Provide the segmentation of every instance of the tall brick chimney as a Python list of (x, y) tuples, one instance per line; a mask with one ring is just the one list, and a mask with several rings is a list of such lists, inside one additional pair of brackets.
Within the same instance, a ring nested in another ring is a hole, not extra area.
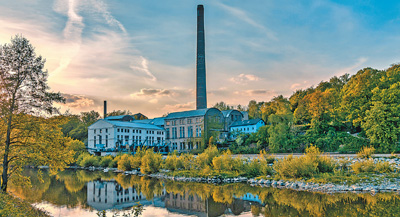
[(206, 76), (205, 53), (205, 44), (204, 21), (204, 10), (203, 5), (198, 5), (197, 8), (197, 48), (196, 71), (196, 109), (200, 109), (207, 108), (207, 102), (206, 81)]

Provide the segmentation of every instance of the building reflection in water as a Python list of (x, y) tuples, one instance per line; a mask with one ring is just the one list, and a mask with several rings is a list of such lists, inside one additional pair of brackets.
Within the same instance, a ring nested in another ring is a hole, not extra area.
[(125, 189), (120, 186), (116, 181), (103, 181), (98, 180), (94, 181), (87, 182), (87, 203), (92, 207), (97, 210), (122, 209), (129, 208), (135, 205), (139, 202), (143, 205), (153, 205), (157, 207), (164, 207), (163, 197), (165, 196), (165, 190), (162, 191), (161, 195), (157, 195), (150, 201), (146, 200), (146, 197), (133, 186)]
[(211, 197), (203, 200), (196, 194), (190, 193), (187, 191), (182, 193), (166, 192), (165, 188), (162, 190), (161, 195), (156, 195), (150, 200), (146, 200), (146, 197), (134, 186), (124, 189), (120, 184), (113, 180), (96, 180), (87, 183), (87, 203), (93, 208), (97, 210), (124, 209), (129, 208), (135, 205), (139, 202), (143, 205), (166, 208), (169, 212), (187, 215), (193, 215), (203, 217), (209, 217), (220, 216), (226, 214), (238, 215), (251, 210), (251, 205), (260, 203), (261, 202), (257, 195), (247, 194), (238, 198), (234, 198), (232, 204), (217, 202)]

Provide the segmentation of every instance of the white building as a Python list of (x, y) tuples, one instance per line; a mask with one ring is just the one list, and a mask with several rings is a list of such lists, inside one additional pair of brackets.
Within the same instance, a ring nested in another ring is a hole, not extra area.
[(253, 119), (241, 121), (237, 121), (232, 123), (230, 127), (230, 132), (233, 133), (253, 133), (257, 132), (260, 127), (265, 126), (265, 122), (261, 119), (257, 118), (259, 119)]
[(161, 127), (152, 124), (136, 122), (134, 121), (132, 116), (128, 115), (123, 116), (114, 116), (99, 120), (90, 126), (88, 128), (88, 149), (90, 153), (103, 156), (109, 154), (115, 154), (119, 151), (134, 151), (139, 146), (153, 147), (155, 151), (168, 152), (168, 150), (162, 150), (165, 145), (165, 130)]

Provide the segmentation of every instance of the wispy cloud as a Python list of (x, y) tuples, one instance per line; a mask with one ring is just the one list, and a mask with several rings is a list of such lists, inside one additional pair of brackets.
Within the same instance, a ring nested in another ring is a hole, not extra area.
[(273, 40), (278, 40), (278, 39), (273, 31), (269, 29), (265, 26), (261, 24), (253, 19), (244, 11), (234, 7), (218, 2), (215, 4), (219, 6), (223, 9), (227, 11), (233, 15), (237, 18), (262, 31), (266, 34), (267, 37)]
[(109, 11), (107, 6), (103, 1), (99, 0), (92, 0), (91, 3), (94, 8), (98, 11), (110, 26), (114, 26), (119, 28), (125, 35), (127, 32), (124, 26), (116, 19), (115, 19)]
[(351, 74), (353, 74), (355, 70), (359, 70), (363, 64), (367, 62), (368, 59), (364, 57), (359, 57), (356, 62), (352, 65), (338, 70), (335, 74), (336, 76), (340, 76), (346, 73)]
[(139, 92), (134, 93), (129, 96), (134, 97), (158, 97), (167, 96), (171, 96), (175, 93), (170, 90), (162, 89), (142, 88)]
[(187, 102), (189, 103), (178, 104), (180, 103), (171, 105), (169, 104), (164, 106), (163, 109), (164, 111), (171, 112), (183, 111), (187, 110), (191, 110), (195, 108), (195, 102)]
[(130, 66), (131, 69), (135, 72), (143, 72), (147, 75), (149, 80), (154, 82), (154, 81), (158, 80), (157, 79), (150, 71), (148, 67), (148, 63), (147, 59), (142, 56), (139, 56), (141, 57), (137, 60), (133, 60), (133, 62)]
[(241, 74), (235, 77), (230, 78), (230, 82), (231, 81), (237, 84), (242, 84), (242, 85), (246, 84), (251, 81), (256, 81), (260, 80), (260, 77), (257, 76), (252, 74)]

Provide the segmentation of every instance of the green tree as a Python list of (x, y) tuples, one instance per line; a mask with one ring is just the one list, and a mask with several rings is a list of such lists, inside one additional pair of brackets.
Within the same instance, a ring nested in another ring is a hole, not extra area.
[(398, 149), (398, 145), (400, 132), (400, 82), (396, 82), (398, 83), (393, 84), (387, 89), (379, 89), (378, 87), (373, 90), (373, 95), (374, 93), (371, 109), (366, 111), (366, 117), (363, 119), (366, 121), (362, 123), (362, 127), (366, 133), (371, 142), (377, 144), (381, 151), (388, 152), (392, 152)]
[(229, 105), (222, 101), (221, 102), (217, 102), (213, 107), (214, 108), (216, 108), (220, 110), (220, 111), (229, 110), (233, 109), (233, 106), (229, 106)]
[(365, 69), (358, 71), (356, 75), (352, 76), (346, 85), (343, 86), (341, 93), (342, 97), (340, 109), (342, 114), (346, 120), (352, 123), (355, 128), (360, 128), (362, 122), (365, 117), (366, 111), (369, 110), (371, 105), (372, 91), (377, 85), (379, 81), (380, 73), (378, 70), (370, 68), (365, 68)]
[(45, 113), (51, 114), (57, 111), (52, 105), (55, 102), (63, 102), (64, 100), (60, 93), (53, 93), (48, 91), (47, 78), (48, 72), (43, 70), (45, 60), (40, 56), (37, 57), (33, 47), (26, 38), (18, 35), (11, 39), (11, 43), (0, 46), (0, 117), (2, 121), (1, 148), (1, 156), (3, 157), (2, 168), (1, 191), (6, 192), (9, 178), (13, 175), (17, 177), (20, 173), (22, 166), (29, 163), (50, 165), (57, 169), (63, 167), (70, 162), (70, 156), (61, 152), (62, 147), (66, 145), (67, 140), (63, 140), (60, 129), (51, 123), (46, 123), (46, 119), (34, 117), (33, 115), (39, 115)]

